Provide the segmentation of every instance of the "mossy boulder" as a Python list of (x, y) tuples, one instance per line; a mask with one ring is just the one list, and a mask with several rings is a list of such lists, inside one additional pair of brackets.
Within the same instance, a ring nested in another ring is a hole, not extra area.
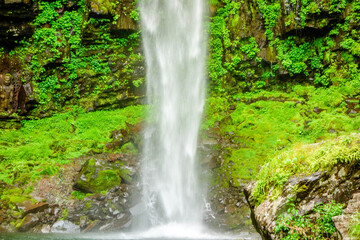
[(131, 181), (130, 173), (128, 169), (122, 169), (122, 164), (118, 162), (112, 163), (101, 160), (91, 159), (85, 163), (82, 168), (76, 179), (75, 183), (73, 187), (76, 190), (88, 193), (100, 193), (106, 191), (115, 186), (120, 186), (122, 180)]

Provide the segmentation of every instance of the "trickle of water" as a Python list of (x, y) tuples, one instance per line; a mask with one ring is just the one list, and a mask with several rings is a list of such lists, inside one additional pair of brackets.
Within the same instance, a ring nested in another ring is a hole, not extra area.
[(154, 121), (145, 132), (144, 155), (142, 170), (143, 196), (146, 207), (146, 213), (147, 225), (153, 226), (173, 223), (201, 224), (204, 205), (202, 199), (203, 190), (199, 181), (196, 154), (199, 127), (204, 105), (205, 93), (205, 69), (207, 38), (205, 32), (205, 0), (140, 0), (139, 5), (142, 27), (143, 44), (147, 66), (147, 87), (148, 101), (153, 107), (152, 112)]

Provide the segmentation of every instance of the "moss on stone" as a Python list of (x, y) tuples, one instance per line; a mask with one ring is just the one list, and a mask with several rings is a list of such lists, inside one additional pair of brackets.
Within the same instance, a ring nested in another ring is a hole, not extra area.
[[(360, 148), (358, 144), (360, 140), (360, 134), (351, 134), (342, 136), (328, 141), (315, 144), (300, 144), (287, 151), (283, 152), (275, 157), (265, 164), (257, 177), (257, 182), (253, 191), (252, 194), (256, 203), (259, 204), (268, 197), (269, 193), (271, 189), (270, 199), (275, 200), (281, 192), (284, 185), (290, 177), (300, 174), (310, 175), (315, 172), (324, 170), (331, 171), (333, 167), (339, 164), (346, 164), (360, 160)], [(302, 186), (295, 186), (294, 191), (298, 192), (307, 191), (306, 187)]]

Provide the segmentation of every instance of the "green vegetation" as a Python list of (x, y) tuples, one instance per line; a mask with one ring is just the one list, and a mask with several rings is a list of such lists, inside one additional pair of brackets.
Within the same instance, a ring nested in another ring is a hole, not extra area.
[[(360, 110), (360, 31), (358, 25), (360, 21), (360, 2), (347, 0), (291, 0), (287, 1), (273, 0), (238, 1), (228, 0), (210, 0), (212, 14), (209, 25), (209, 50), (208, 73), (210, 80), (202, 130), (217, 134), (221, 142), (216, 148), (222, 156), (216, 174), (216, 183), (226, 187), (230, 185), (238, 186), (241, 181), (258, 180), (252, 196), (258, 205), (268, 197), (273, 200), (279, 196), (286, 181), (293, 176), (302, 176), (322, 170), (329, 170), (336, 164), (357, 161), (360, 156), (358, 142), (360, 138), (356, 133), (360, 128), (359, 114)], [(22, 121), (20, 129), (4, 129), (0, 137), (0, 184), (9, 184), (0, 190), (2, 208), (10, 208), (20, 202), (31, 199), (32, 181), (56, 174), (60, 176), (65, 166), (73, 159), (91, 152), (100, 153), (108, 151), (104, 145), (110, 141), (110, 131), (125, 127), (125, 122), (135, 125), (143, 116), (145, 106), (133, 106), (117, 110), (113, 109), (131, 105), (144, 81), (136, 72), (135, 68), (142, 64), (143, 58), (139, 51), (140, 33), (132, 29), (118, 29), (122, 14), (137, 22), (140, 18), (134, 2), (125, 7), (122, 0), (95, 0), (86, 5), (84, 0), (74, 2), (71, 7), (68, 0), (39, 1), (39, 12), (32, 24), (35, 33), (29, 38), (19, 41), (14, 49), (0, 48), (0, 61), (9, 60), (14, 67), (22, 70), (20, 79), (25, 83), (32, 83), (34, 90), (33, 96), (38, 104), (30, 114), (44, 119)], [(292, 206), (287, 214), (277, 219), (277, 233), (287, 239), (327, 239), (335, 232), (330, 217), (341, 213), (341, 205), (333, 204), (320, 205), (315, 208), (316, 217), (301, 215)], [(91, 168), (85, 175), (97, 175), (90, 184), (96, 193), (102, 193), (123, 180), (131, 181), (127, 171), (108, 170), (96, 173)], [(126, 154), (137, 154), (138, 150), (131, 142), (116, 150)], [(355, 237), (360, 237), (359, 216), (349, 231)], [(82, 200), (88, 195), (74, 190), (73, 198)], [(86, 112), (81, 109), (93, 110), (95, 105), (110, 111)], [(8, 121), (4, 126), (16, 125)], [(89, 13), (89, 8), (96, 12)]]
[(39, 120), (25, 121), (23, 127), (18, 130), (4, 130), (0, 138), (0, 154), (1, 158), (0, 167), (2, 170), (0, 173), (0, 180), (10, 184), (17, 182), (19, 184), (26, 184), (29, 180), (38, 178), (43, 175), (52, 175), (59, 172), (62, 164), (69, 163), (69, 160), (78, 157), (87, 153), (91, 150), (95, 152), (102, 152), (106, 151), (104, 145), (110, 141), (110, 133), (114, 130), (127, 127), (125, 123), (136, 124), (142, 118), (145, 110), (143, 106), (132, 106), (120, 110), (104, 111), (85, 113), (82, 109), (76, 108), (71, 112), (54, 115), (53, 117)]
[(360, 237), (360, 213), (359, 213), (354, 217), (353, 222), (353, 224), (351, 225), (349, 230), (350, 236), (354, 238), (355, 239), (359, 239)]
[(253, 197), (256, 203), (259, 204), (269, 196), (273, 200), (279, 196), (284, 185), (291, 176), (312, 174), (317, 171), (327, 170), (331, 170), (334, 165), (341, 163), (348, 163), (360, 160), (360, 150), (358, 143), (360, 136), (357, 134), (352, 134), (350, 135), (344, 136), (331, 140), (314, 144), (300, 144), (288, 151), (283, 152), (264, 165), (257, 177), (257, 182), (253, 192)]
[[(295, 85), (289, 93), (282, 91), (271, 91), (259, 90), (255, 92), (235, 95), (228, 97), (213, 96), (207, 99), (206, 122), (202, 125), (203, 129), (214, 129), (215, 123), (219, 123), (219, 132), (230, 144), (224, 149), (225, 153), (222, 171), (226, 176), (223, 180), (237, 182), (236, 179), (253, 179), (262, 165), (270, 159), (284, 151), (298, 145), (318, 142), (356, 131), (360, 128), (360, 120), (354, 117), (359, 115), (348, 114), (350, 101), (346, 100), (351, 89), (333, 87), (329, 89), (307, 86)], [(274, 166), (281, 163), (284, 159), (280, 159)], [(354, 93), (358, 91), (354, 89)]]
[[(317, 2), (302, 0), (300, 5), (295, 1), (290, 1), (284, 5), (286, 10), (281, 9), (281, 2), (276, 0), (258, 0), (253, 4), (246, 1), (236, 2), (224, 0), (212, 3), (217, 9), (216, 15), (212, 17), (210, 27), (210, 51), (209, 74), (214, 92), (235, 94), (239, 92), (254, 91), (259, 88), (271, 88), (279, 86), (287, 87), (285, 83), (297, 81), (297, 83), (312, 82), (317, 86), (340, 86), (359, 83), (359, 46), (358, 41), (360, 35), (355, 23), (360, 17), (359, 11), (360, 5), (357, 1), (323, 1)], [(339, 23), (333, 26), (329, 26), (327, 20), (320, 17), (320, 14), (328, 14), (340, 17), (344, 15), (344, 23)], [(265, 28), (264, 33), (251, 23), (254, 19), (261, 18)], [(314, 32), (305, 30), (305, 26), (311, 28)], [(327, 26), (332, 30), (322, 32)], [(341, 46), (341, 56), (336, 52)], [(287, 28), (282, 29), (282, 20)], [(287, 77), (284, 83), (283, 73)], [(256, 10), (256, 8), (260, 11), (260, 16)]]
[[(103, 166), (103, 170), (99, 170), (99, 165), (102, 165), (104, 163), (97, 163), (95, 159), (90, 159), (84, 167), (83, 165), (81, 175), (84, 176), (76, 181), (77, 188), (83, 189), (86, 192), (95, 193), (99, 193), (106, 192), (114, 186), (119, 186), (123, 179), (131, 183), (130, 171), (127, 169), (122, 169), (122, 163), (114, 165), (108, 164)], [(83, 196), (75, 192), (74, 196), (78, 198), (82, 198)]]
[(276, 222), (275, 233), (279, 236), (284, 240), (316, 239), (323, 240), (327, 239), (331, 239), (336, 231), (336, 229), (332, 220), (332, 217), (342, 214), (342, 204), (337, 204), (333, 202), (328, 204), (320, 204), (314, 207), (314, 212), (318, 213), (313, 216), (305, 215), (300, 215), (299, 213), (290, 202), (290, 208), (288, 209), (287, 214), (282, 215), (278, 218)]
[[(108, 18), (98, 18), (88, 17), (86, 13), (85, 1), (76, 1), (75, 6), (65, 10), (61, 15), (58, 10), (67, 5), (68, 0), (58, 0), (50, 2), (39, 0), (39, 6), (40, 12), (33, 23), (35, 31), (31, 38), (19, 42), (19, 46), (9, 52), (10, 57), (21, 66), (22, 72), (21, 78), (23, 82), (32, 82), (34, 89), (34, 97), (40, 104), (37, 111), (60, 110), (67, 105), (78, 104), (88, 98), (89, 100), (109, 89), (117, 89), (121, 87), (126, 90), (133, 87), (138, 87), (144, 79), (134, 79), (134, 84), (129, 83), (134, 62), (143, 60), (141, 56), (136, 53), (136, 49), (139, 43), (139, 32), (122, 36), (112, 36), (110, 30), (114, 25), (118, 16), (116, 12), (117, 1), (102, 1), (94, 5), (101, 7), (98, 11), (109, 12), (114, 15), (114, 22)], [(113, 65), (119, 62), (127, 62), (117, 72), (112, 71)], [(133, 18), (137, 17), (134, 9)]]

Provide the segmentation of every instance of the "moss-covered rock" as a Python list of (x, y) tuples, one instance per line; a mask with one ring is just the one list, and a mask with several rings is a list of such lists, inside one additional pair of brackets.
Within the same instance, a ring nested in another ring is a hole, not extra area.
[[(258, 181), (249, 185), (248, 190), (249, 201), (255, 215), (256, 222), (263, 235), (275, 239), (280, 239), (281, 235), (275, 231), (278, 221), (282, 215), (289, 214), (288, 209), (296, 209), (296, 213), (300, 216), (311, 215), (316, 207), (320, 204), (328, 204), (334, 202), (343, 204), (346, 206), (354, 202), (353, 198), (357, 199), (360, 185), (360, 167), (359, 157), (360, 152), (358, 144), (359, 138), (358, 133), (353, 135), (340, 137), (334, 140), (311, 145), (305, 145), (292, 150), (275, 158), (266, 165), (259, 174)], [(349, 209), (347, 214), (356, 215), (358, 210), (358, 206)], [(341, 217), (335, 217), (338, 223), (339, 229), (344, 233), (343, 225), (338, 222), (341, 222)], [(334, 225), (333, 220), (329, 220), (333, 227)], [(291, 214), (296, 214), (293, 210)]]
[(82, 169), (77, 177), (75, 182), (74, 189), (88, 193), (98, 193), (106, 191), (115, 186), (119, 186), (122, 180), (125, 181), (131, 181), (130, 173), (128, 169), (122, 169), (120, 163), (111, 163), (99, 160), (91, 159), (83, 165)]

